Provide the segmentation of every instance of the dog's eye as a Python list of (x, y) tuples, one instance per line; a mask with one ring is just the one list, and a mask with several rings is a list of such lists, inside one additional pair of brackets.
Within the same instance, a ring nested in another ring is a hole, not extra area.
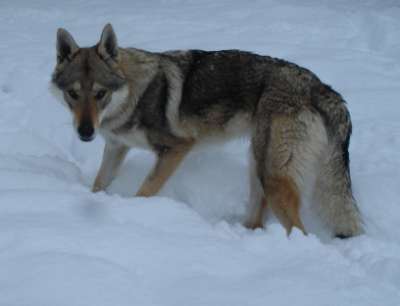
[(68, 90), (68, 93), (71, 98), (75, 99), (75, 100), (79, 98), (79, 97), (76, 91), (72, 89)]
[(99, 100), (103, 98), (106, 94), (107, 93), (106, 90), (100, 90), (96, 93), (95, 97), (98, 101)]

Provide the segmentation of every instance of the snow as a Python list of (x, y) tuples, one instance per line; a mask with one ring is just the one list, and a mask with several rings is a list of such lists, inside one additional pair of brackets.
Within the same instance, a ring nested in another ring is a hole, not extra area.
[[(72, 0), (57, 3), (49, 0), (31, 1), (13, 0), (0, 3), (0, 215), (0, 306), (62, 305), (193, 305), (375, 305), (400, 305), (400, 158), (400, 132), (398, 92), (400, 77), (400, 6), (398, 1), (359, 0), (353, 1), (271, 1), (195, 1), (173, 0), (136, 1)], [(188, 48), (217, 49), (237, 48), (285, 58), (313, 70), (323, 80), (342, 93), (348, 102), (353, 118), (354, 132), (351, 144), (351, 166), (354, 189), (366, 224), (366, 234), (349, 240), (331, 239), (306, 208), (302, 212), (311, 233), (306, 237), (296, 230), (288, 239), (281, 225), (274, 219), (269, 221), (265, 230), (250, 231), (239, 225), (245, 213), (248, 194), (247, 154), (248, 139), (239, 139), (225, 144), (199, 148), (191, 153), (157, 197), (147, 199), (132, 197), (155, 159), (150, 153), (140, 150), (131, 151), (118, 177), (106, 193), (91, 194), (90, 188), (100, 162), (103, 143), (100, 138), (89, 144), (80, 142), (74, 133), (69, 112), (49, 93), (48, 84), (55, 60), (55, 34), (58, 27), (67, 27), (81, 46), (97, 43), (102, 28), (108, 21), (113, 24), (121, 45), (156, 50)]]

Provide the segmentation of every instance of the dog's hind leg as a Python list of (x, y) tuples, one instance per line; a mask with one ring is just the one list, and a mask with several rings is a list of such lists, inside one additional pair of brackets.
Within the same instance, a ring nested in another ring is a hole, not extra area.
[(129, 148), (125, 146), (120, 144), (116, 144), (113, 142), (106, 142), (103, 155), (101, 166), (96, 177), (92, 190), (93, 192), (97, 192), (106, 189), (116, 175), (129, 149)]
[[(319, 116), (306, 109), (300, 109), (294, 112), (272, 114), (270, 120), (269, 132), (256, 134), (254, 142), (257, 149), (256, 156), (258, 156), (258, 168), (263, 170), (260, 175), (268, 205), (286, 229), (289, 235), (293, 226), (298, 228), (306, 235), (306, 230), (301, 220), (299, 212), (301, 200), (315, 180), (318, 165), (323, 151), (327, 144), (327, 137), (322, 120)], [(259, 137), (263, 137), (263, 139), (256, 139)]]
[(263, 226), (266, 209), (266, 203), (265, 199), (264, 192), (260, 179), (257, 173), (257, 164), (255, 160), (253, 147), (252, 145), (249, 155), (249, 174), (250, 184), (249, 205), (247, 213), (244, 222), (244, 226), (250, 229), (262, 228)]
[(251, 207), (247, 217), (243, 225), (249, 229), (253, 229), (262, 228), (264, 227), (263, 223), (264, 223), (265, 214), (267, 209), (267, 203), (265, 197), (263, 197), (258, 203), (254, 203), (252, 207)]
[(290, 234), (293, 227), (299, 228), (305, 235), (307, 234), (299, 214), (300, 204), (300, 195), (296, 184), (290, 176), (283, 176), (279, 177), (271, 177), (267, 178), (265, 185), (266, 198), (274, 213), (286, 230), (288, 235)]

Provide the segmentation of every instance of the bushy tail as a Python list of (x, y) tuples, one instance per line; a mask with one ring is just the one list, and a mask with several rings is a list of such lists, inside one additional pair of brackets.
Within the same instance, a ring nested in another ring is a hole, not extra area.
[(333, 229), (335, 236), (343, 238), (353, 236), (363, 232), (360, 213), (352, 193), (349, 163), (349, 154), (348, 149), (352, 128), (350, 114), (342, 97), (328, 86), (322, 84), (313, 91), (312, 100), (312, 104), (322, 117), (327, 131), (329, 144), (316, 183), (314, 195), (316, 205), (320, 214), (327, 224)]
[(349, 167), (349, 157), (348, 150), (350, 138), (352, 130), (352, 126), (350, 114), (346, 106), (346, 102), (341, 96), (341, 95), (325, 84), (321, 84), (312, 90), (312, 104), (322, 117), (326, 127), (329, 139), (333, 142), (336, 142), (341, 148), (344, 163), (348, 169)]

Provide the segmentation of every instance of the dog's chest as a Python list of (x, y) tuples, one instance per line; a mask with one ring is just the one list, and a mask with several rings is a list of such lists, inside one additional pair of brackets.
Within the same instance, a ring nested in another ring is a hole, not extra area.
[(136, 128), (132, 128), (129, 132), (123, 133), (115, 133), (111, 131), (101, 131), (101, 132), (104, 137), (105, 138), (118, 143), (121, 143), (129, 147), (135, 148), (150, 149), (151, 149), (151, 147), (149, 143), (148, 138), (144, 130)]

